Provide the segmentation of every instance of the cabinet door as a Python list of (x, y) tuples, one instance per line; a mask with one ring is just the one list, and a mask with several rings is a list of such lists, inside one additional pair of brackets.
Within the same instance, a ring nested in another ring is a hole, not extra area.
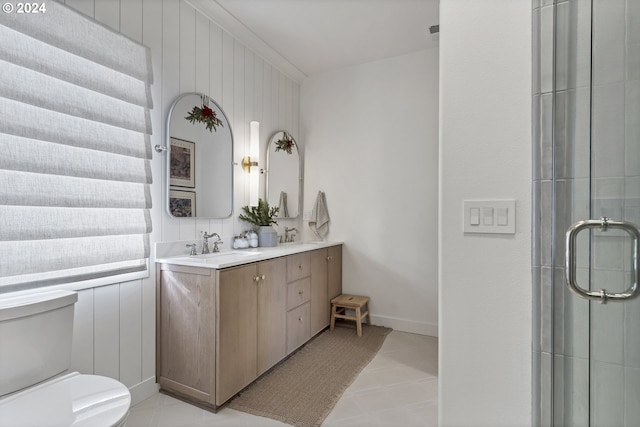
[(258, 294), (257, 301), (257, 375), (259, 376), (286, 356), (286, 258), (279, 258), (270, 261), (266, 261), (258, 263), (258, 275), (260, 279), (257, 283), (257, 290)]
[(327, 249), (320, 249), (311, 252), (311, 298), (310, 315), (311, 335), (313, 336), (327, 326), (330, 321), (330, 304), (328, 294), (328, 253)]
[(327, 247), (328, 255), (328, 297), (329, 301), (342, 293), (342, 245)]
[(214, 363), (214, 277), (211, 270), (167, 265), (162, 265), (159, 277), (157, 325), (158, 330), (157, 371), (158, 381), (163, 389), (185, 394), (207, 403), (213, 403)]
[(257, 294), (258, 278), (256, 265), (252, 264), (244, 267), (226, 269), (219, 272), (218, 295), (218, 308), (216, 325), (217, 331), (216, 386), (216, 404), (220, 405), (226, 401), (256, 378), (257, 342)]

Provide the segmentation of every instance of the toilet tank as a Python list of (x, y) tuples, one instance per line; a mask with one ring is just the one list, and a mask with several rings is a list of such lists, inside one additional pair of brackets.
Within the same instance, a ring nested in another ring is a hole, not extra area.
[(20, 390), (52, 377), (69, 369), (71, 358), (73, 327), (74, 305), (77, 300), (77, 293), (59, 290), (17, 295), (8, 294), (0, 295), (0, 396)]

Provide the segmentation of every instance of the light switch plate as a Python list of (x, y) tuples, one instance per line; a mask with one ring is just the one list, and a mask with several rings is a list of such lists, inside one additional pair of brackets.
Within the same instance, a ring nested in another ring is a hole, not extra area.
[(506, 234), (515, 234), (515, 200), (465, 200), (463, 203), (463, 233), (469, 233)]

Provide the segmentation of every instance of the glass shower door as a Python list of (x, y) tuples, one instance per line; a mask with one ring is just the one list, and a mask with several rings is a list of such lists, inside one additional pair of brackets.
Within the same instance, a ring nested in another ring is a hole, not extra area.
[(555, 153), (556, 205), (556, 230), (573, 230), (567, 235), (557, 234), (556, 248), (565, 250), (565, 265), (560, 266), (557, 258), (555, 274), (574, 287), (571, 292), (557, 289), (560, 279), (554, 280), (560, 309), (554, 311), (556, 322), (554, 341), (554, 423), (559, 426), (573, 425), (605, 427), (640, 426), (640, 297), (636, 298), (634, 286), (639, 286), (638, 258), (640, 213), (640, 0), (571, 0), (557, 3), (556, 54), (555, 146), (565, 151)]
[[(637, 0), (592, 0), (591, 83), (591, 218), (607, 217), (618, 220), (637, 230), (640, 218), (640, 4)], [(590, 377), (589, 386), (590, 400), (589, 417), (591, 426), (639, 426), (640, 420), (640, 298), (625, 298), (618, 301), (610, 301), (605, 304), (595, 301), (590, 302)], [(590, 286), (594, 290), (621, 293), (638, 284), (637, 257), (637, 244), (633, 244), (633, 229), (615, 229), (604, 232), (596, 229), (591, 232)]]

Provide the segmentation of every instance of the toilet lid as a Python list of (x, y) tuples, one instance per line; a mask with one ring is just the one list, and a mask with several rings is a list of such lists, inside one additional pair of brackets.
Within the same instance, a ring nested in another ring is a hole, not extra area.
[(62, 427), (117, 426), (125, 420), (130, 406), (131, 398), (129, 391), (124, 385), (113, 379), (101, 376), (91, 375), (84, 375), (74, 372), (43, 383), (7, 397), (0, 399), (0, 426), (31, 427)]

